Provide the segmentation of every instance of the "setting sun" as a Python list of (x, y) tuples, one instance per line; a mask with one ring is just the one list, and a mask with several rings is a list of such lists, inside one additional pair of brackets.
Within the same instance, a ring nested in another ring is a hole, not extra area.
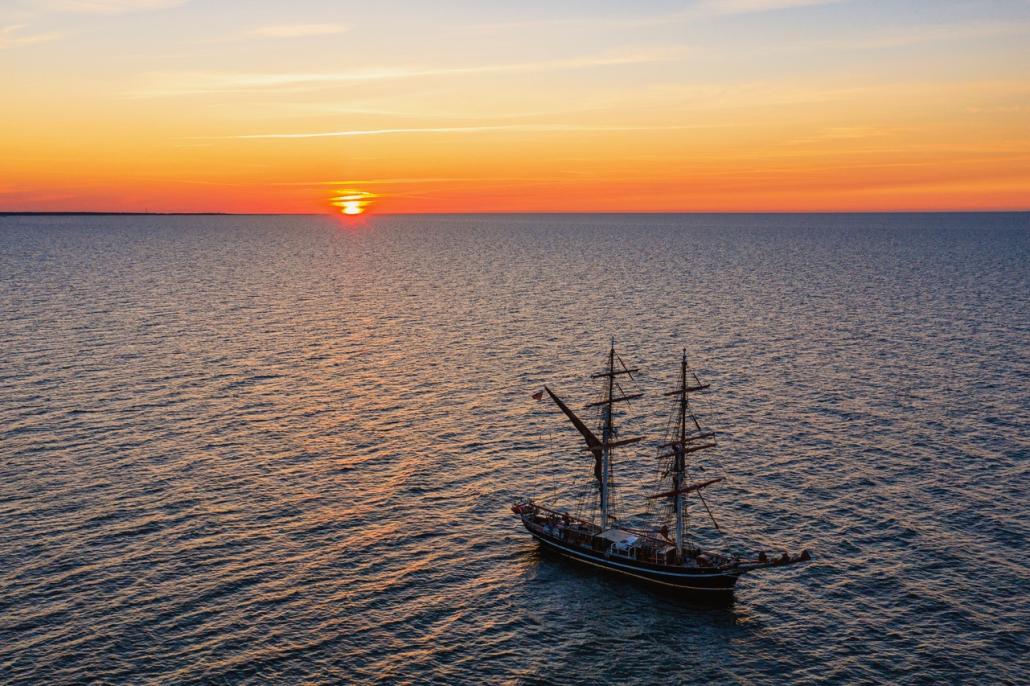
[(358, 215), (364, 213), (374, 198), (379, 197), (371, 192), (349, 189), (339, 191), (331, 198), (330, 203), (332, 206), (340, 208), (340, 212), (345, 215)]

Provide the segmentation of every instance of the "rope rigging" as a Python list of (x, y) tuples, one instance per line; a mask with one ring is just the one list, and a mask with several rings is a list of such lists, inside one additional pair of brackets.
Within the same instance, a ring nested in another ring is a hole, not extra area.
[[(553, 399), (584, 435), (595, 462), (595, 479), (585, 484), (578, 469), (572, 475), (578, 484), (562, 490), (575, 506), (576, 517), (598, 522), (604, 529), (620, 519), (622, 496), (615, 473), (615, 447), (640, 438), (623, 439), (615, 422), (618, 412), (614, 406), (619, 402), (627, 402), (639, 396), (638, 390), (616, 376), (625, 376), (635, 387), (639, 381), (613, 346), (606, 356), (605, 371), (591, 376), (604, 380), (594, 400), (585, 407), (594, 410), (591, 424), (596, 428), (596, 436), (552, 393)], [(692, 472), (705, 470), (698, 460), (684, 460), (685, 455), (704, 448), (715, 448), (714, 434), (704, 430), (689, 404), (687, 393), (708, 388), (687, 365), (684, 353), (681, 372), (680, 389), (664, 394), (676, 396), (676, 409), (667, 417), (662, 443), (657, 450), (655, 481), (660, 491), (672, 476), (671, 490), (648, 497), (644, 511), (633, 516), (642, 518), (647, 526), (657, 531), (668, 531), (667, 522), (676, 515), (678, 536), (684, 537), (687, 529), (687, 493), (695, 493), (716, 530), (722, 531), (700, 489), (714, 482), (690, 483)], [(552, 475), (552, 501), (556, 500), (559, 492), (557, 469)], [(595, 515), (607, 511), (609, 521), (600, 521)], [(548, 440), (556, 446), (555, 434), (548, 427)], [(559, 467), (566, 462), (559, 457)]]

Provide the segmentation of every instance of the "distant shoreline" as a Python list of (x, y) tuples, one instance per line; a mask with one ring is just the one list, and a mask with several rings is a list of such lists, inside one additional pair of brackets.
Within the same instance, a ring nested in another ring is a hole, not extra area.
[(120, 212), (88, 211), (0, 211), (0, 216), (153, 216), (231, 216), (236, 213), (216, 212)]

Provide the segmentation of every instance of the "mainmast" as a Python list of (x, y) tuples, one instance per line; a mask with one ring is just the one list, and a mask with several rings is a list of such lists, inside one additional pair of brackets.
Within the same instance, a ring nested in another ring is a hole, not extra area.
[[(675, 511), (675, 544), (678, 557), (682, 556), (684, 545), (684, 536), (686, 513), (686, 504), (684, 496), (688, 493), (702, 488), (723, 479), (719, 478), (701, 483), (686, 485), (686, 454), (707, 448), (715, 447), (715, 443), (708, 440), (714, 437), (714, 432), (704, 432), (689, 407), (689, 393), (709, 388), (710, 384), (702, 384), (692, 372), (694, 385), (688, 387), (687, 376), (688, 368), (685, 348), (682, 352), (680, 382), (679, 388), (664, 395), (670, 396), (675, 395), (679, 396), (677, 429), (678, 433), (675, 440), (661, 447), (670, 448), (671, 452), (660, 455), (660, 458), (673, 458), (671, 469), (673, 485), (672, 491), (658, 494), (651, 497), (672, 497)], [(694, 426), (688, 429), (688, 419)]]
[(613, 420), (613, 405), (612, 401), (615, 379), (614, 370), (614, 337), (610, 348), (607, 380), (606, 403), (603, 407), (603, 427), (602, 438), (604, 447), (602, 457), (602, 477), (600, 485), (600, 500), (601, 522), (602, 528), (607, 528), (609, 517), (611, 454), (610, 444), (612, 440), (614, 431)]
[(602, 528), (607, 528), (609, 516), (611, 457), (611, 443), (614, 431), (613, 420), (613, 394), (615, 382), (615, 369), (614, 365), (615, 355), (613, 337), (610, 349), (608, 370), (606, 399), (603, 410), (603, 429), (602, 438), (604, 446), (602, 456), (602, 477), (600, 485), (600, 504)]
[(674, 470), (675, 510), (676, 518), (675, 539), (677, 555), (682, 556), (684, 529), (685, 509), (684, 494), (680, 491), (686, 477), (685, 458), (686, 432), (686, 422), (688, 395), (686, 391), (686, 370), (687, 366), (685, 348), (682, 353), (681, 370), (681, 381), (680, 388), (683, 389), (679, 397), (679, 440), (674, 449), (674, 457), (675, 461)]

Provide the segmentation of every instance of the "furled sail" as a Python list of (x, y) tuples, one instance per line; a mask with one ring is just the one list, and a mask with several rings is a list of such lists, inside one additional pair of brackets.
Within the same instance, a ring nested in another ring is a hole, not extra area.
[(589, 428), (576, 416), (574, 412), (563, 403), (561, 399), (557, 396), (545, 385), (544, 389), (552, 399), (580, 432), (583, 436), (589, 449), (595, 457), (595, 464), (594, 473), (599, 483), (602, 478), (602, 456), (603, 444)]

